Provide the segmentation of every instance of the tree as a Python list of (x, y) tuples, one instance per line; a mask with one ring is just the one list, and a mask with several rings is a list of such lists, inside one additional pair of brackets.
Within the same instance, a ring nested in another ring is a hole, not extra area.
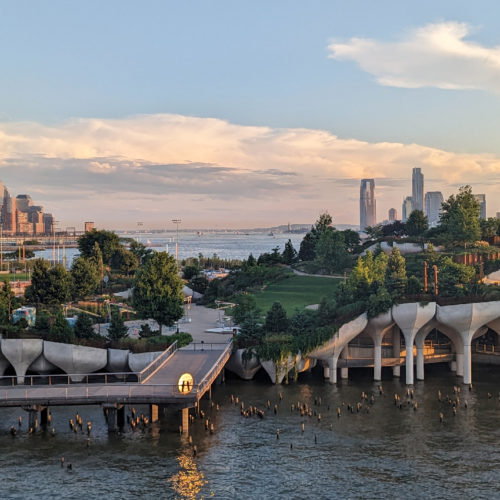
[(93, 230), (86, 233), (79, 238), (78, 242), (78, 246), (81, 256), (86, 257), (91, 257), (94, 253), (94, 245), (97, 243), (102, 254), (103, 262), (108, 265), (109, 265), (114, 252), (121, 246), (119, 236), (115, 233), (110, 231), (93, 229)]
[(421, 236), (428, 228), (428, 222), (427, 218), (422, 211), (418, 210), (413, 210), (408, 218), (405, 226), (408, 236)]
[(313, 260), (316, 256), (316, 246), (321, 236), (324, 232), (333, 230), (332, 226), (333, 220), (331, 216), (327, 212), (323, 212), (319, 217), (315, 224), (307, 234), (304, 237), (300, 245), (299, 254), (299, 259), (303, 261), (308, 261)]
[(388, 259), (386, 273), (386, 286), (389, 292), (394, 295), (400, 295), (404, 293), (406, 286), (407, 279), (406, 272), (406, 265), (404, 257), (401, 254), (398, 248), (394, 248)]
[(183, 270), (183, 278), (186, 280), (190, 280), (194, 277), (199, 275), (201, 271), (201, 270), (200, 266), (196, 263), (197, 264), (186, 265)]
[(463, 295), (474, 280), (475, 274), (475, 269), (472, 267), (454, 262), (451, 257), (443, 257), (440, 261), (438, 267), (438, 287), (439, 295), (452, 296)]
[(497, 233), (500, 228), (500, 219), (495, 217), (491, 217), (486, 219), (480, 219), (481, 238), (484, 240), (494, 237)]
[(111, 340), (119, 340), (124, 338), (128, 336), (128, 329), (125, 325), (121, 314), (118, 308), (114, 307), (111, 311), (111, 321), (108, 330), (108, 338)]
[(183, 283), (178, 274), (177, 264), (174, 257), (164, 252), (157, 252), (139, 269), (134, 280), (133, 295), (133, 306), (141, 318), (146, 319), (151, 318), (156, 320), (160, 326), (160, 336), (163, 324), (170, 326), (183, 316), (183, 304), (184, 300), (183, 289)]
[(53, 323), (50, 328), (48, 338), (50, 341), (67, 343), (71, 343), (72, 339), (74, 338), (74, 334), (73, 330), (67, 321), (62, 312), (62, 310), (59, 310), (56, 315)]
[(288, 239), (283, 252), (282, 257), (283, 262), (288, 265), (292, 264), (296, 260), (297, 256), (297, 251), (295, 250), (291, 241), (291, 239)]
[(360, 237), (358, 232), (351, 229), (345, 229), (347, 230), (341, 231), (347, 250), (351, 253), (355, 252), (359, 247), (360, 243)]
[(249, 312), (253, 312), (259, 315), (261, 311), (258, 307), (255, 299), (253, 295), (246, 294), (242, 294), (237, 297), (236, 301), (237, 303), (232, 312), (233, 319), (235, 324), (241, 325)]
[(19, 302), (16, 298), (11, 286), (9, 280), (7, 280), (0, 289), (0, 324), (5, 324), (10, 322), (12, 311), (17, 307)]
[(316, 261), (328, 274), (336, 271), (342, 271), (349, 265), (350, 260), (343, 236), (340, 232), (331, 230), (333, 231), (324, 231), (321, 235), (316, 245)]
[(49, 262), (43, 259), (36, 259), (33, 266), (31, 285), (26, 289), (25, 297), (30, 301), (45, 304), (60, 304), (68, 301), (71, 295), (72, 287), (72, 277), (62, 264), (58, 264), (51, 268)]
[(74, 333), (77, 338), (82, 338), (87, 339), (94, 338), (96, 335), (93, 328), (93, 324), (92, 320), (89, 315), (84, 313), (80, 313), (77, 318), (74, 328)]
[(148, 259), (153, 253), (153, 250), (150, 248), (148, 248), (143, 244), (135, 240), (132, 240), (129, 245), (129, 249), (134, 255), (138, 260), (139, 264), (143, 264), (147, 258)]
[(271, 307), (266, 316), (265, 323), (265, 331), (270, 332), (276, 333), (283, 332), (287, 330), (288, 322), (286, 312), (282, 305), (278, 302), (274, 302)]
[(117, 270), (121, 273), (128, 276), (134, 272), (138, 268), (139, 264), (139, 260), (132, 252), (128, 250), (123, 247), (120, 247), (114, 251), (111, 260), (111, 264), (112, 268)]
[(88, 296), (95, 292), (99, 286), (100, 280), (98, 268), (95, 260), (81, 257), (78, 257), (73, 261), (71, 269), (72, 285), (72, 297), (75, 299), (80, 299)]
[(478, 202), (472, 193), (472, 188), (467, 185), (460, 187), (458, 195), (451, 195), (442, 205), (442, 211), (440, 217), (440, 226), (444, 234), (449, 240), (461, 243), (465, 243), (477, 241), (480, 237), (481, 233), (479, 221), (480, 207)]
[(251, 310), (246, 312), (240, 325), (240, 332), (237, 337), (238, 343), (242, 342), (241, 343), (249, 345), (255, 345), (259, 343), (262, 339), (264, 335), (264, 331), (262, 327), (260, 313), (255, 310)]

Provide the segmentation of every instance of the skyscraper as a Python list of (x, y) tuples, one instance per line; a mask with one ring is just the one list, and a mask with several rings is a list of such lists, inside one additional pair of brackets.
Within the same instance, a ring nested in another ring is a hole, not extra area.
[(413, 203), (412, 198), (411, 196), (407, 196), (404, 201), (402, 207), (402, 222), (406, 222), (413, 209)]
[(413, 168), (412, 175), (412, 196), (413, 210), (417, 210), (424, 211), (424, 177), (422, 173), (420, 168)]
[(427, 217), (428, 221), (429, 227), (433, 227), (437, 225), (439, 221), (441, 209), (441, 205), (443, 202), (443, 196), (441, 192), (427, 192), (425, 195), (425, 213)]
[(367, 226), (376, 226), (376, 211), (375, 188), (375, 184), (374, 179), (362, 179), (360, 189), (360, 230), (363, 231)]
[(388, 219), (391, 223), (396, 221), (398, 217), (397, 211), (395, 208), (391, 208), (388, 212)]
[(485, 220), (486, 218), (486, 201), (485, 194), (474, 194), (473, 196), (479, 204), (480, 206), (480, 218)]

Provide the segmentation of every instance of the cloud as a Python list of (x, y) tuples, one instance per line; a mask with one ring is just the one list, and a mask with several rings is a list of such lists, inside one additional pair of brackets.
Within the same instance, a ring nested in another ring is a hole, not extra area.
[(333, 41), (328, 45), (329, 57), (339, 60), (349, 60), (357, 62), (363, 70), (375, 76), (381, 85), (409, 88), (434, 87), (442, 89), (478, 89), (496, 93), (500, 92), (500, 46), (487, 47), (467, 39), (471, 29), (467, 24), (451, 21), (426, 25), (411, 31), (402, 40), (395, 42), (386, 42), (365, 38), (351, 38), (348, 42)]
[(13, 194), (27, 193), (58, 218), (78, 227), (83, 220), (95, 220), (98, 224), (116, 227), (134, 227), (135, 220), (143, 220), (151, 226), (162, 227), (172, 217), (182, 216), (185, 227), (246, 227), (291, 222), (313, 222), (321, 211), (328, 208), (338, 223), (358, 223), (359, 179), (367, 177), (376, 179), (379, 219), (383, 219), (388, 208), (400, 205), (403, 197), (411, 193), (411, 169), (419, 165), (426, 176), (426, 190), (443, 190), (445, 197), (456, 190), (456, 186), (467, 183), (479, 185), (491, 200), (498, 199), (500, 189), (489, 180), (500, 177), (500, 158), (489, 154), (460, 154), (421, 145), (383, 142), (376, 143), (340, 138), (325, 130), (291, 129), (241, 126), (218, 119), (159, 114), (126, 117), (122, 119), (76, 119), (50, 126), (38, 123), (0, 122), (0, 178)]

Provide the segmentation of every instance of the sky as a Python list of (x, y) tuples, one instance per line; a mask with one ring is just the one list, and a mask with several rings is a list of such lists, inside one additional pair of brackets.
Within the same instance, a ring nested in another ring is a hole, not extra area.
[(249, 228), (291, 223), (313, 223), (321, 212), (328, 211), (336, 224), (359, 224), (359, 179), (376, 178), (377, 220), (386, 219), (389, 207), (400, 211), (403, 198), (411, 194), (411, 169), (419, 166), (425, 175), (425, 191), (441, 190), (446, 198), (467, 183), (475, 193), (486, 193), (488, 217), (500, 210), (500, 3), (493, 1), (330, 1), (255, 0), (251, 2), (219, 1), (118, 0), (74, 2), (67, 1), (1, 0), (0, 9), (0, 179), (14, 196), (26, 193), (55, 216), (61, 226), (83, 228), (83, 221), (94, 220), (98, 228), (135, 229), (139, 220), (147, 228), (174, 228), (171, 219), (182, 219), (182, 228)]

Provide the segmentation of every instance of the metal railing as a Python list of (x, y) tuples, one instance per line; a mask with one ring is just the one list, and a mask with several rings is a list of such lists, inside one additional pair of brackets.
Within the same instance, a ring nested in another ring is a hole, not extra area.
[(163, 364), (167, 362), (170, 357), (177, 349), (177, 341), (176, 341), (171, 345), (151, 362), (148, 366), (141, 371), (138, 377), (138, 382), (142, 384), (158, 370)]
[(230, 342), (232, 344), (232, 337), (229, 342), (210, 342), (205, 343), (204, 341), (198, 342), (193, 342), (182, 348), (182, 350), (205, 351), (225, 350)]
[(197, 386), (196, 385), (197, 391), (201, 394), (200, 398), (208, 388), (219, 374), (227, 362), (232, 353), (232, 338), (226, 343), (226, 347), (221, 354), (211, 369)]
[(500, 346), (476, 343), (475, 346), (475, 353), (490, 354), (500, 354)]
[[(102, 384), (106, 385), (111, 384), (123, 384), (138, 383), (140, 372), (100, 372), (102, 373), (80, 374), (82, 373), (64, 374), (28, 375), (20, 376), (14, 375), (0, 377), (0, 387), (20, 385), (20, 386), (61, 385), (90, 384)], [(24, 384), (18, 384), (16, 383), (19, 378), (24, 379)]]

